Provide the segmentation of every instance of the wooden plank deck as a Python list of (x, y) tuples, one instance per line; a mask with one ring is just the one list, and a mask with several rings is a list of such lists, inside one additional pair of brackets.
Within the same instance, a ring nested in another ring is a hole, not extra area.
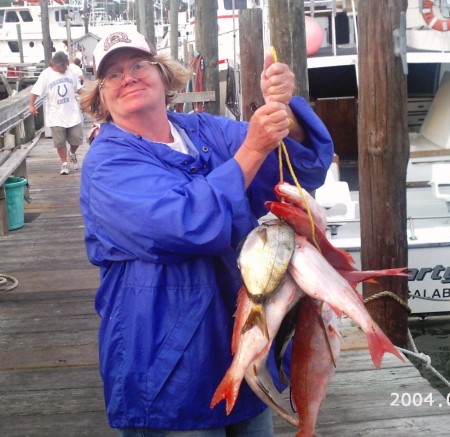
[[(79, 206), (79, 171), (66, 176), (59, 176), (60, 163), (51, 140), (42, 137), (31, 153), (27, 162), (32, 203), (25, 205), (25, 226), (0, 239), (0, 273), (11, 275), (18, 279), (20, 285), (13, 291), (0, 293), (0, 435), (10, 437), (27, 436), (31, 437), (70, 436), (116, 436), (116, 432), (110, 429), (106, 419), (101, 382), (98, 371), (97, 336), (98, 318), (93, 307), (94, 292), (98, 282), (98, 272), (86, 259), (83, 240), (83, 225)], [(86, 143), (79, 149), (81, 158), (87, 149)]]
[[(73, 172), (68, 176), (60, 176), (58, 158), (49, 139), (41, 138), (28, 159), (28, 172), (32, 202), (26, 205), (25, 226), (0, 239), (0, 273), (11, 275), (19, 279), (19, 286), (11, 292), (0, 292), (0, 436), (14, 437), (91, 436), (108, 437), (117, 434), (107, 426), (97, 359), (97, 327), (99, 321), (93, 307), (94, 292), (97, 285), (97, 271), (86, 259), (83, 241), (83, 224), (78, 204), (79, 186), (79, 172)], [(345, 347), (320, 414), (317, 436), (448, 436), (450, 428), (450, 409), (445, 399), (422, 378), (419, 373), (408, 361), (404, 363), (388, 355), (384, 358), (382, 370), (374, 370), (367, 351), (365, 341), (356, 328), (344, 328)], [(420, 406), (391, 406), (393, 399), (392, 393), (421, 394), (423, 399), (431, 392), (436, 401), (433, 406), (423, 402)], [(276, 436), (294, 437), (296, 431), (281, 419), (275, 416)], [(84, 144), (77, 153), (81, 159), (88, 148)]]

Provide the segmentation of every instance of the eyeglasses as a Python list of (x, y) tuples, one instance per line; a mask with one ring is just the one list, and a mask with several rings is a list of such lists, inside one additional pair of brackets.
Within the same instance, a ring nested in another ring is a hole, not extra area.
[[(142, 61), (133, 65), (128, 72), (132, 77), (136, 79), (140, 79), (144, 78), (149, 75), (154, 65), (159, 65), (159, 63), (154, 61)], [(122, 85), (125, 79), (125, 73), (112, 73), (104, 78), (100, 83), (100, 89), (104, 87), (113, 89), (118, 88)]]

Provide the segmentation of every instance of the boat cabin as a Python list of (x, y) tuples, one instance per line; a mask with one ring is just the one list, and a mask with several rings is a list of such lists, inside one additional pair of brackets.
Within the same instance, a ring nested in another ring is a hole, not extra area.
[[(0, 8), (0, 50), (1, 54), (0, 65), (7, 65), (20, 62), (25, 63), (38, 63), (44, 60), (44, 52), (42, 42), (42, 35), (41, 12), (39, 2), (20, 2), (22, 3), (14, 6)], [(67, 50), (65, 43), (68, 39), (67, 27), (82, 29), (83, 23), (79, 8), (71, 5), (52, 4), (48, 6), (50, 32), (54, 46), (52, 51)], [(22, 41), (22, 47), (20, 47), (20, 41)]]

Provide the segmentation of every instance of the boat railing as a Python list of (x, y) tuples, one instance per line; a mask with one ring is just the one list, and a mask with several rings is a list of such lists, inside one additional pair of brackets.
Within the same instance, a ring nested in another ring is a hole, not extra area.
[[(414, 241), (418, 239), (416, 232), (416, 227), (420, 225), (417, 222), (428, 220), (426, 221), (435, 221), (440, 220), (447, 225), (450, 224), (450, 215), (432, 215), (428, 216), (408, 216), (407, 221), (409, 232), (409, 239)], [(338, 235), (338, 231), (341, 226), (348, 224), (360, 223), (360, 218), (350, 219), (340, 218), (342, 219), (337, 219), (329, 218), (327, 221), (327, 227), (330, 232), (332, 236)]]
[(4, 75), (8, 79), (24, 79), (37, 78), (40, 74), (46, 67), (44, 63), (36, 64), (19, 63), (15, 64), (11, 63), (6, 66), (0, 67), (0, 74)]
[[(31, 91), (31, 86), (7, 98), (0, 101), (0, 136), (4, 136), (4, 135), (20, 125), (25, 124), (25, 131), (28, 124), (28, 119), (32, 119), (36, 118), (29, 112), (29, 95)], [(45, 98), (40, 95), (36, 100), (36, 107), (40, 107), (43, 105)], [(0, 151), (3, 150), (1, 147)]]
[(450, 216), (448, 215), (437, 215), (433, 216), (420, 216), (416, 217), (410, 216), (407, 219), (410, 232), (409, 240), (417, 240), (416, 229), (416, 225), (415, 221), (426, 220), (444, 220), (448, 222), (450, 218)]

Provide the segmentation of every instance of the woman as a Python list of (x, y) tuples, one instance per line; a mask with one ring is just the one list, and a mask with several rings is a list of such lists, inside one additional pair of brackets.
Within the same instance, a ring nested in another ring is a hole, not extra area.
[(332, 159), (333, 147), (328, 131), (303, 99), (293, 98), (294, 76), (287, 66), (267, 57), (261, 77), (261, 87), (266, 103), (255, 112), (249, 124), (203, 113), (187, 114), (168, 112), (166, 107), (178, 90), (184, 88), (189, 74), (178, 62), (157, 55), (141, 34), (116, 32), (99, 42), (94, 52), (97, 79), (91, 90), (82, 96), (82, 105), (102, 126), (84, 161), (82, 173), (81, 204), (86, 230), (86, 246), (90, 261), (100, 267), (101, 278), (96, 297), (96, 308), (102, 320), (99, 333), (100, 365), (109, 422), (123, 436), (146, 435), (242, 435), (272, 436), (271, 414), (244, 383), (233, 411), (228, 417), (222, 404), (211, 410), (209, 405), (214, 392), (231, 362), (230, 346), (236, 297), (241, 281), (236, 262), (238, 245), (257, 224), (257, 218), (267, 213), (262, 202), (273, 199), (273, 188), (280, 178), (277, 154), (272, 152), (284, 137), (291, 161), (305, 189), (313, 190), (322, 184)]

